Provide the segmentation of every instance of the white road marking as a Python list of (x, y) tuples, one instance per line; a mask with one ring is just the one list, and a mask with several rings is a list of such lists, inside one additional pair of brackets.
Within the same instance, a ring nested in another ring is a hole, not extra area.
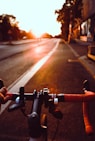
[[(60, 40), (58, 40), (56, 46), (44, 57), (38, 62), (33, 66), (26, 72), (13, 83), (11, 83), (13, 84), (9, 86), (8, 89), (10, 92), (19, 92), (19, 88), (23, 86), (25, 86), (25, 85), (37, 72), (46, 62), (51, 56), (55, 51), (57, 48), (59, 44)], [(10, 103), (12, 101), (8, 101), (6, 104), (2, 104), (1, 107), (0, 115), (1, 115)]]
[(76, 57), (80, 57), (80, 56), (70, 45), (65, 42), (66, 45), (68, 46), (75, 56)]

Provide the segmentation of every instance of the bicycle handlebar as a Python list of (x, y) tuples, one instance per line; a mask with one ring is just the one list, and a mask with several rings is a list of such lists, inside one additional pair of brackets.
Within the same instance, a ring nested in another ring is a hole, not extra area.
[[(39, 92), (38, 92), (34, 90), (34, 92), (32, 93), (21, 93), (23, 92), (17, 93), (12, 93), (8, 92), (7, 95), (12, 95), (12, 100), (14, 101), (16, 98), (16, 102), (19, 106), (21, 106), (19, 105), (24, 106), (24, 102), (27, 100), (28, 100), (30, 101), (35, 99), (35, 97), (42, 98), (44, 101), (46, 106), (48, 103), (48, 101), (52, 100), (51, 99), (55, 102), (53, 103), (64, 102), (85, 102), (94, 101), (95, 99), (95, 92), (85, 90), (85, 95), (84, 93), (82, 94), (77, 94), (79, 93), (75, 94), (69, 94), (65, 93), (67, 94), (63, 93), (57, 94), (52, 94), (54, 93), (50, 94), (48, 93), (43, 91)], [(22, 87), (19, 89), (23, 89)]]
[[(35, 128), (35, 124), (38, 123), (36, 128), (37, 128), (39, 134), (40, 128), (40, 124), (39, 119), (41, 112), (41, 108), (43, 104), (44, 104), (47, 109), (47, 107), (49, 108), (49, 112), (51, 113), (57, 118), (61, 119), (63, 117), (61, 113), (62, 112), (60, 112), (56, 110), (56, 106), (58, 103), (59, 102), (83, 102), (83, 116), (85, 128), (85, 130), (87, 134), (91, 134), (93, 133), (93, 129), (89, 119), (89, 116), (87, 108), (89, 107), (88, 102), (95, 100), (95, 92), (90, 91), (89, 83), (86, 79), (83, 84), (84, 85), (83, 89), (84, 93), (82, 94), (66, 94), (62, 93), (58, 94), (50, 94), (48, 88), (45, 88), (39, 92), (38, 93), (35, 89), (33, 93), (24, 93), (24, 87), (21, 87), (19, 93), (8, 93), (10, 92), (6, 93), (9, 95), (11, 94), (12, 96), (12, 100), (16, 100), (16, 103), (10, 106), (8, 110), (9, 111), (16, 110), (14, 109), (23, 108), (21, 107), (25, 106), (25, 101), (27, 100), (31, 100), (33, 101), (33, 105), (31, 114), (29, 115), (29, 124), (30, 131), (33, 131), (29, 134), (31, 134), (31, 136), (35, 136), (34, 130), (32, 130), (34, 125), (34, 129)], [(30, 121), (32, 121), (33, 120), (33, 122), (30, 122)], [(32, 129), (31, 127), (32, 125)]]

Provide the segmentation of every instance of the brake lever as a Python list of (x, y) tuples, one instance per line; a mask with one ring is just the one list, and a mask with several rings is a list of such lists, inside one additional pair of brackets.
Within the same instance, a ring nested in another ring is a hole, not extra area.
[(88, 80), (84, 80), (83, 85), (83, 91), (87, 90), (88, 92), (90, 89), (90, 85)]
[(15, 101), (17, 103), (10, 105), (12, 106), (9, 106), (8, 110), (9, 112), (15, 110), (19, 108), (21, 108), (25, 106), (24, 97), (24, 87), (20, 87), (19, 92), (20, 96), (19, 94), (19, 98), (18, 96)]
[(63, 117), (63, 114), (56, 104), (55, 105), (53, 99), (50, 99), (49, 102), (49, 111), (56, 119), (60, 119), (60, 121)]
[(8, 112), (10, 112), (17, 109), (21, 108), (25, 106), (25, 103), (23, 101), (19, 101), (21, 102), (13, 104), (12, 105), (8, 107)]

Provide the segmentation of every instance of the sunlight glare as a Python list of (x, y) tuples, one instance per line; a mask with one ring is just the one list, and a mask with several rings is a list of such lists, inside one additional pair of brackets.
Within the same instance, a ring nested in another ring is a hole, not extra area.
[(41, 47), (37, 47), (36, 49), (35, 47), (35, 53), (38, 54), (42, 53), (42, 48)]
[(35, 35), (39, 37), (42, 33), (46, 33), (46, 32), (53, 35), (61, 33), (60, 32), (60, 25), (56, 20), (55, 10), (60, 9), (61, 9), (62, 5), (64, 4), (65, 0), (59, 0), (55, 2), (55, 0), (24, 0), (10, 0), (6, 2), (6, 0), (4, 0), (0, 2), (0, 13), (5, 14), (3, 13), (12, 14), (15, 16), (16, 16), (17, 21), (19, 21), (19, 25), (20, 29), (26, 30), (27, 31), (32, 30)]

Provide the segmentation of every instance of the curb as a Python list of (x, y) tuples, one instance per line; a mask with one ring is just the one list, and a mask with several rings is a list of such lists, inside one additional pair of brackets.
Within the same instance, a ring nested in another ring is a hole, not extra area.
[(81, 63), (92, 76), (95, 80), (95, 62), (89, 59), (88, 58), (88, 57), (84, 55), (84, 56), (79, 57), (79, 60)]
[(81, 45), (87, 45), (87, 46), (91, 44), (92, 42), (83, 41), (78, 39), (75, 39), (75, 43), (76, 42)]
[(28, 40), (22, 40), (18, 41), (6, 42), (1, 42), (0, 45), (17, 45), (30, 43), (34, 40), (32, 39)]

